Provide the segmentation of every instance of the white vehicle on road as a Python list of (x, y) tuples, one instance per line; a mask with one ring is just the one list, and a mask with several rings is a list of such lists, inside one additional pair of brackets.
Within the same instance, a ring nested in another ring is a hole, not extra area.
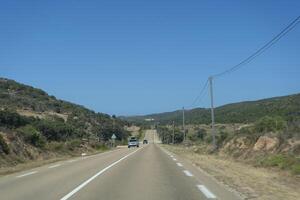
[(139, 142), (137, 138), (130, 138), (128, 142), (128, 148), (133, 147), (139, 147)]

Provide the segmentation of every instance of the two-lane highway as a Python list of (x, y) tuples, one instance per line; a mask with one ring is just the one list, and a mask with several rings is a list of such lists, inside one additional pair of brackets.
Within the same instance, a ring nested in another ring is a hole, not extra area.
[(0, 178), (0, 199), (15, 200), (27, 199), (36, 200), (63, 200), (72, 199), (77, 200), (81, 199), (88, 200), (104, 199), (106, 200), (131, 199), (142, 200), (140, 199), (169, 200), (180, 199), (184, 200), (191, 199), (223, 199), (234, 200), (239, 198), (235, 195), (191, 165), (178, 157), (170, 153), (153, 143), (156, 133), (154, 130), (148, 130), (145, 136), (149, 141), (149, 145), (143, 145), (139, 148), (124, 148), (113, 151), (92, 156), (85, 158), (79, 158), (61, 162), (41, 167), (24, 172), (9, 175)]

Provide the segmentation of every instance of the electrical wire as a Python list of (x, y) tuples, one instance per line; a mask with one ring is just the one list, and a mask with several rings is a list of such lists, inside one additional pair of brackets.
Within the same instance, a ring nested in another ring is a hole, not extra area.
[(289, 32), (295, 28), (298, 24), (300, 21), (300, 16), (299, 16), (294, 20), (278, 34), (274, 37), (268, 42), (263, 46), (255, 52), (242, 61), (236, 65), (220, 73), (213, 75), (214, 78), (219, 77), (224, 75), (235, 71), (239, 69), (243, 66), (247, 64), (257, 57), (263, 53), (271, 47), (276, 43)]

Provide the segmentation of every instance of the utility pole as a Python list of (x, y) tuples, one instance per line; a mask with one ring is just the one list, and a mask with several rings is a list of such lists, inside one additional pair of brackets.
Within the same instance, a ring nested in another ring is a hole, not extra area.
[(185, 110), (183, 106), (182, 110), (183, 118), (183, 132), (184, 136), (183, 134), (184, 138), (184, 142), (186, 140), (186, 136), (185, 127), (185, 112), (184, 114)]
[(213, 84), (212, 80), (213, 82), (213, 78), (211, 75), (209, 78), (210, 91), (211, 103), (211, 115), (212, 125), (211, 123), (212, 129), (213, 146), (214, 150), (215, 150), (217, 146), (216, 145), (216, 141), (215, 134), (216, 136), (215, 129), (215, 125), (214, 112), (214, 108), (213, 93), (213, 85), (211, 84)]
[(174, 142), (175, 140), (174, 141), (175, 137), (175, 132), (174, 128), (176, 127), (174, 127), (175, 125), (173, 120), (173, 130), (172, 143), (175, 144)]

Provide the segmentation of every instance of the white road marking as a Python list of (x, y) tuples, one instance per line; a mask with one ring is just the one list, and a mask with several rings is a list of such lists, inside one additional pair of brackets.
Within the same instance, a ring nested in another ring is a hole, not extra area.
[(123, 160), (135, 153), (139, 150), (142, 149), (141, 147), (140, 149), (138, 149), (125, 156), (118, 160), (101, 170), (93, 176), (78, 186), (73, 190), (69, 193), (60, 199), (61, 200), (66, 200), (68, 199), (81, 189), (87, 185), (89, 183), (100, 175), (102, 174), (109, 169)]
[(61, 166), (61, 164), (55, 164), (57, 165), (53, 165), (48, 167), (49, 169), (54, 168)]
[(169, 156), (172, 158), (175, 156), (171, 155)]
[(205, 198), (212, 199), (216, 199), (216, 196), (211, 192), (203, 185), (197, 185), (197, 188), (207, 197)]
[(172, 159), (175, 161), (177, 161), (177, 159), (175, 158)]
[(73, 163), (71, 162), (76, 162), (78, 160), (70, 160), (66, 162)]
[(175, 163), (180, 167), (184, 166), (180, 163)]
[(33, 171), (31, 172), (17, 176), (17, 178), (19, 178), (23, 177), (37, 173), (39, 171)]
[(183, 172), (184, 172), (186, 176), (191, 176), (189, 177), (193, 176), (193, 174), (187, 170), (183, 170)]

